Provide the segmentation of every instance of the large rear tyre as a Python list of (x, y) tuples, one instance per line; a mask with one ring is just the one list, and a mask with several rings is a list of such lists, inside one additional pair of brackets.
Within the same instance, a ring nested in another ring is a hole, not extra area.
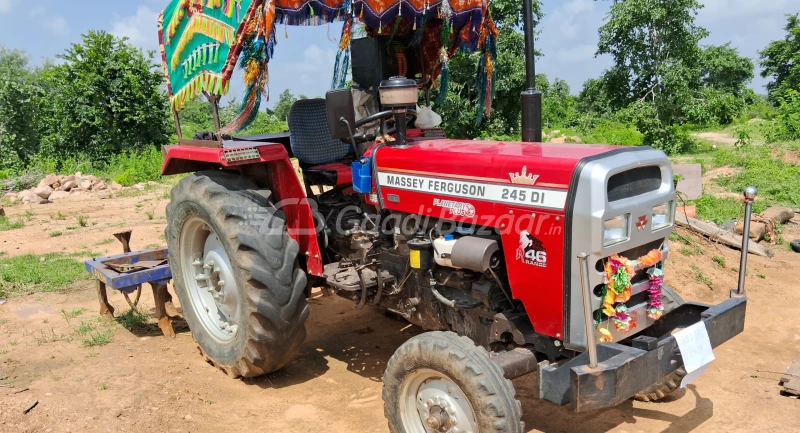
[(174, 284), (184, 315), (201, 350), (207, 359), (233, 377), (252, 377), (275, 371), (286, 365), (297, 353), (306, 333), (304, 325), (309, 313), (305, 297), (306, 275), (297, 265), (298, 244), (288, 235), (283, 216), (271, 203), (269, 192), (259, 188), (248, 179), (232, 172), (209, 171), (186, 176), (173, 188), (171, 201), (167, 208), (167, 239)]
[(490, 359), (484, 348), (475, 346), (470, 339), (458, 336), (451, 332), (429, 332), (414, 337), (401, 346), (390, 359), (383, 377), (384, 411), (391, 433), (486, 432), (524, 433), (524, 424), (521, 420), (522, 410), (511, 381), (504, 378), (502, 369)]

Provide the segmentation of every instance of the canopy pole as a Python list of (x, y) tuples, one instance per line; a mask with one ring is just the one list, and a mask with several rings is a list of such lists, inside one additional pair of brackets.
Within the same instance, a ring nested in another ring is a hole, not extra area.
[(521, 94), (522, 122), (522, 142), (542, 142), (542, 93), (536, 90), (535, 53), (534, 43), (535, 35), (535, 31), (533, 19), (533, 9), (532, 0), (523, 0), (523, 11), (526, 61), (526, 75), (527, 89)]

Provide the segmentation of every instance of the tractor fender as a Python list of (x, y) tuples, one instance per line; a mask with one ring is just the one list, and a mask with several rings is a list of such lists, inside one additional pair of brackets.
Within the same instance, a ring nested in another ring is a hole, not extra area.
[(237, 170), (244, 176), (252, 177), (259, 186), (271, 190), (276, 208), (284, 214), (289, 235), (298, 242), (300, 249), (300, 256), (305, 258), (305, 269), (308, 274), (323, 277), (323, 267), (312, 206), (306, 196), (305, 189), (297, 174), (284, 146), (277, 143), (258, 143), (258, 145), (247, 145), (239, 147), (207, 147), (180, 145), (166, 146), (162, 149), (164, 160), (162, 167), (162, 176), (216, 169)]

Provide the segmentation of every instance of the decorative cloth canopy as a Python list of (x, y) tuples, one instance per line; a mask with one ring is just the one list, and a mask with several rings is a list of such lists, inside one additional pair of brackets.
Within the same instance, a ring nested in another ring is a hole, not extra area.
[[(333, 87), (343, 87), (349, 66), (349, 48), (352, 25), (357, 21), (363, 22), (374, 34), (394, 34), (403, 21), (419, 33), (415, 43), (423, 41), (423, 29), (430, 23), (442, 28), (441, 37), (434, 51), (439, 53), (436, 63), (441, 69), (440, 93), (447, 94), (447, 62), (456, 47), (466, 51), (482, 50), (483, 55), (477, 84), (486, 90), (486, 100), (491, 104), (494, 51), (494, 42), (497, 32), (487, 13), (487, 0), (172, 0), (159, 18), (159, 38), (172, 109), (178, 111), (188, 101), (203, 93), (222, 95), (227, 93), (230, 79), (237, 62), (243, 70), (247, 88), (239, 114), (222, 132), (231, 133), (244, 128), (255, 119), (262, 96), (267, 92), (268, 78), (267, 66), (276, 44), (275, 29), (276, 24), (297, 25), (317, 25), (338, 21), (345, 21), (340, 43)], [(430, 52), (429, 42), (436, 39), (426, 35), (424, 42)]]

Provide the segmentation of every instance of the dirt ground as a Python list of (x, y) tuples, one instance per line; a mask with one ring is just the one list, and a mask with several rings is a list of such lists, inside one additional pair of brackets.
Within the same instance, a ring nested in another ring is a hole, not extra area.
[[(56, 293), (34, 294), (12, 298), (0, 307), (0, 432), (387, 432), (381, 394), (381, 374), (394, 349), (421, 330), (369, 309), (358, 312), (348, 300), (318, 295), (312, 299), (308, 335), (298, 358), (282, 371), (254, 380), (233, 380), (203, 361), (186, 325), (178, 322), (176, 339), (163, 338), (153, 325), (132, 332), (118, 324), (98, 322), (92, 281), (80, 281)], [(772, 260), (751, 256), (747, 284), (749, 300), (745, 333), (715, 350), (716, 359), (707, 372), (675, 400), (658, 403), (626, 402), (616, 408), (580, 415), (535, 399), (535, 380), (532, 375), (515, 380), (528, 430), (534, 432), (711, 432), (730, 431), (763, 432), (800, 432), (800, 401), (779, 395), (778, 377), (800, 354), (800, 256), (779, 245)], [(162, 243), (166, 185), (140, 195), (107, 199), (85, 196), (48, 205), (18, 206), (5, 209), (12, 219), (34, 213), (23, 229), (0, 232), (0, 250), (10, 255), (89, 250), (102, 255), (119, 251), (119, 243), (107, 241), (123, 227), (133, 229), (133, 249)], [(712, 303), (724, 300), (737, 280), (738, 252), (694, 238), (704, 253), (688, 256), (677, 252), (680, 245), (674, 242), (667, 268), (667, 280), (685, 299)], [(85, 323), (114, 332), (110, 344), (87, 348), (74, 329)], [(787, 239), (800, 238), (800, 217), (785, 227)], [(110, 295), (119, 315), (128, 308), (121, 295)], [(143, 307), (152, 311), (152, 295), (144, 292)], [(86, 228), (75, 223), (76, 215), (89, 216)], [(715, 256), (725, 257), (726, 269), (711, 259)], [(39, 404), (26, 414), (22, 412), (37, 400)], [(63, 231), (63, 236), (49, 237), (52, 231)]]

